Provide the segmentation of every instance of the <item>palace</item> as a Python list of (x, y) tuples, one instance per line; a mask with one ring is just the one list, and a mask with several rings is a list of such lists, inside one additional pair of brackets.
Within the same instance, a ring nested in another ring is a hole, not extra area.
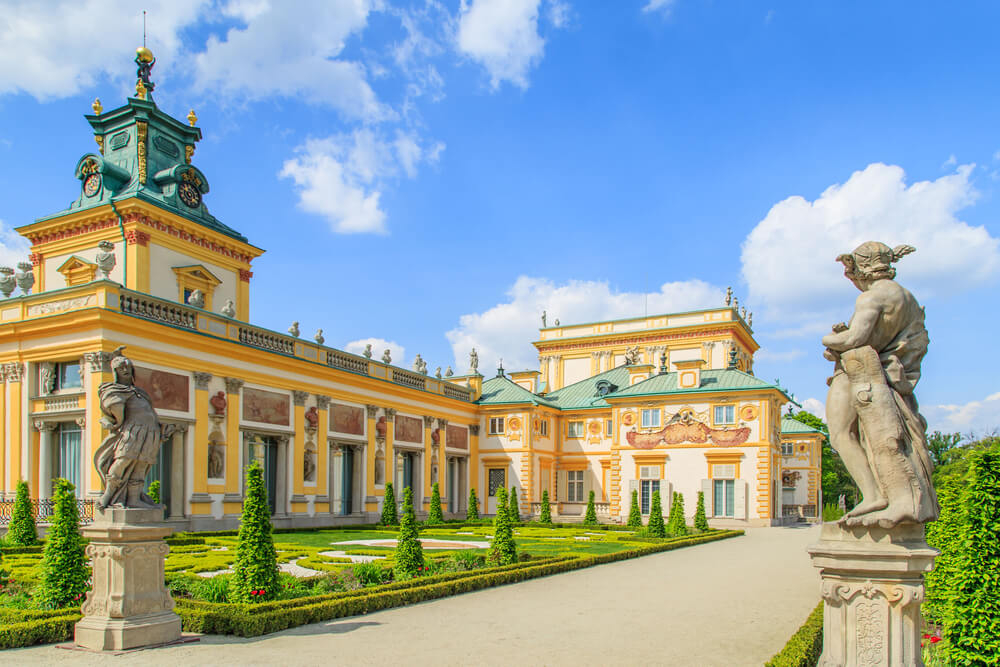
[(465, 516), (470, 489), (475, 489), (484, 514), (494, 513), (496, 488), (516, 486), (522, 516), (538, 515), (542, 491), (548, 491), (555, 520), (579, 520), (592, 490), (602, 522), (625, 522), (634, 490), (646, 515), (658, 491), (668, 512), (671, 492), (682, 493), (690, 517), (702, 490), (712, 525), (769, 525), (819, 514), (822, 433), (780, 415), (791, 399), (785, 389), (753, 375), (754, 340), (751, 323), (735, 302), (710, 310), (585, 324), (543, 326), (538, 339), (541, 369), (482, 377), (474, 361), (466, 375), (440, 378), (333, 347), (255, 326), (249, 322), (253, 261), (264, 252), (211, 214), (205, 204), (210, 181), (192, 162), (201, 133), (193, 110), (183, 123), (160, 110), (152, 99), (152, 53), (139, 49), (136, 96), (108, 112), (96, 100), (88, 120), (98, 148), (77, 161), (80, 196), (66, 209), (17, 229), (31, 244), (31, 255), (16, 270), (0, 266), (0, 361), (4, 385), (0, 397), (0, 493), (8, 502), (23, 478), (43, 509), (55, 477), (72, 480), (84, 505), (102, 491), (92, 455), (109, 432), (102, 423), (97, 388), (112, 379), (110, 355), (122, 345), (136, 366), (136, 383), (150, 394), (164, 426), (159, 462), (151, 472), (169, 520), (180, 530), (231, 529), (238, 524), (243, 496), (243, 469), (252, 460), (263, 464), (274, 525), (290, 527), (375, 522), (380, 512), (386, 481), (413, 488), (417, 507), (427, 511), (433, 482), (439, 483), (447, 516)]

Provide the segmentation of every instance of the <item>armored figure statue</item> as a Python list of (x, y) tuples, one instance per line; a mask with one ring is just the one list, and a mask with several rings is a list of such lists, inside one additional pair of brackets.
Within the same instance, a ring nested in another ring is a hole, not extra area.
[(387, 348), (384, 352), (382, 356), (382, 362), (385, 364), (391, 364), (391, 353), (390, 349)]
[(133, 508), (156, 508), (156, 504), (141, 491), (149, 466), (156, 462), (162, 436), (161, 426), (148, 394), (134, 385), (134, 370), (132, 362), (122, 354), (123, 347), (119, 347), (112, 355), (111, 366), (115, 381), (101, 384), (98, 390), (101, 409), (105, 416), (100, 422), (111, 432), (94, 454), (94, 461), (105, 489), (97, 505), (103, 510), (112, 505)]
[(478, 354), (475, 348), (473, 348), (470, 353), (470, 362), (469, 360), (470, 367), (470, 371), (474, 374), (478, 372), (479, 359)]
[(838, 323), (822, 340), (826, 358), (835, 362), (835, 373), (828, 381), (827, 416), (831, 441), (863, 494), (862, 501), (840, 520), (848, 526), (879, 526), (888, 530), (903, 522), (921, 523), (937, 519), (939, 508), (931, 479), (932, 464), (926, 442), (926, 422), (920, 414), (914, 393), (929, 340), (924, 324), (924, 311), (910, 292), (894, 281), (896, 272), (892, 264), (915, 249), (905, 245), (894, 248), (870, 240), (851, 253), (836, 258), (845, 265), (845, 275), (861, 292), (849, 324)]
[(638, 345), (631, 347), (627, 348), (625, 354), (625, 361), (626, 365), (635, 365), (639, 364), (639, 360), (640, 354)]
[(372, 358), (372, 343), (367, 343), (363, 355), (367, 358)]

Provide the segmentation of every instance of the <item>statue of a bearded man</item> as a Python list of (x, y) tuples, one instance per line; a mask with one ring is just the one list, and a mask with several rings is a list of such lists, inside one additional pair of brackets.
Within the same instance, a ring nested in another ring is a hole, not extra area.
[(154, 508), (158, 507), (142, 490), (149, 467), (156, 462), (162, 438), (161, 426), (148, 394), (134, 385), (134, 368), (132, 362), (122, 354), (120, 346), (112, 355), (111, 366), (115, 381), (101, 384), (98, 390), (101, 409), (105, 416), (100, 422), (111, 432), (95, 453), (94, 462), (106, 489), (97, 504), (102, 510), (112, 505), (130, 508)]
[(869, 241), (836, 259), (845, 265), (845, 275), (861, 291), (850, 323), (834, 325), (833, 332), (822, 339), (826, 358), (836, 362), (834, 375), (830, 378), (826, 411), (831, 441), (863, 494), (863, 500), (840, 520), (843, 525), (891, 528), (902, 522), (925, 522), (937, 519), (939, 508), (931, 479), (932, 465), (926, 443), (926, 422), (920, 414), (914, 393), (929, 340), (924, 324), (924, 311), (910, 292), (894, 281), (896, 271), (891, 265), (915, 249), (906, 245), (890, 248), (882, 243)]

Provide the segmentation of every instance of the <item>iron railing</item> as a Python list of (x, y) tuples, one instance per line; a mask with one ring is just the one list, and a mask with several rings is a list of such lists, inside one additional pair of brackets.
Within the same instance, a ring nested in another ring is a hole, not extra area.
[[(54, 514), (55, 503), (54, 499), (30, 500), (34, 520), (38, 523), (49, 523), (51, 518)], [(81, 524), (90, 524), (94, 518), (94, 501), (86, 499), (76, 499)], [(9, 524), (12, 516), (15, 503), (15, 500), (0, 500), (0, 526), (5, 526)]]

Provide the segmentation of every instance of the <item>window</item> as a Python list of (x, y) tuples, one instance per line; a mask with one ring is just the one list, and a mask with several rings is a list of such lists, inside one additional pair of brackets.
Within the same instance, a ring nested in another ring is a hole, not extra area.
[(713, 479), (714, 493), (714, 516), (731, 517), (735, 516), (735, 481), (731, 479)]
[(722, 424), (724, 425), (735, 424), (735, 405), (721, 405), (714, 408), (714, 420), (715, 424)]
[(39, 389), (41, 393), (49, 393), (63, 389), (77, 389), (82, 388), (81, 368), (79, 361), (53, 363), (47, 362), (40, 365), (40, 380)]
[(660, 417), (661, 413), (659, 409), (643, 409), (641, 412), (641, 423), (642, 427), (660, 427)]
[(613, 437), (613, 419), (605, 419), (605, 436), (609, 438)]
[(718, 479), (732, 479), (736, 477), (735, 464), (731, 463), (725, 464), (717, 464), (712, 465), (712, 477)]
[(660, 466), (653, 465), (651, 466), (640, 466), (639, 472), (640, 480), (639, 484), (640, 488), (640, 508), (642, 514), (647, 515), (650, 513), (651, 502), (653, 493), (659, 493), (660, 489), (660, 478), (661, 470)]
[(781, 442), (782, 456), (789, 456), (793, 455), (794, 449), (794, 444), (790, 442)]
[(78, 497), (82, 497), (83, 493), (81, 483), (81, 429), (76, 423), (61, 423), (59, 427), (58, 468), (58, 477), (66, 479), (73, 483)]
[(568, 502), (583, 502), (583, 480), (584, 470), (578, 470), (576, 471), (568, 471), (568, 481), (567, 486), (568, 493), (567, 498)]
[(541, 420), (539, 427), (539, 432), (542, 437), (548, 437), (548, 420)]
[(570, 421), (567, 425), (567, 437), (572, 438), (582, 438), (584, 435), (584, 421)]
[(494, 417), (489, 419), (489, 428), (488, 433), (492, 435), (500, 435), (504, 434), (505, 418), (503, 417)]
[(490, 497), (495, 497), (498, 489), (506, 487), (506, 468), (490, 468), (488, 471), (488, 491)]

